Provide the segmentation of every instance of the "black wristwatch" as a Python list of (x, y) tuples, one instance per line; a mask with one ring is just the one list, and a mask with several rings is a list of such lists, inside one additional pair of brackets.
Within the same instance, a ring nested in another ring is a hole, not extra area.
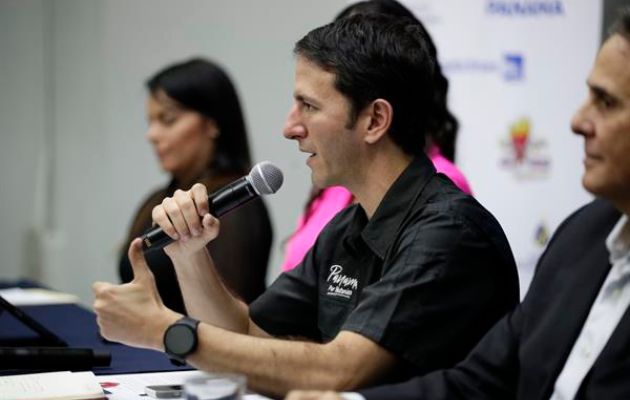
[(185, 363), (186, 357), (195, 351), (198, 343), (197, 332), (197, 328), (200, 322), (194, 319), (184, 316), (173, 324), (168, 327), (164, 334), (163, 342), (165, 351), (171, 358), (181, 363)]

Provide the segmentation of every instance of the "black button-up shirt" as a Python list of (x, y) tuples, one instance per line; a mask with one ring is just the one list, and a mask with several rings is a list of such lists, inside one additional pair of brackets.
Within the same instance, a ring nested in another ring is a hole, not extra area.
[(339, 213), (323, 230), (312, 249), (297, 268), (280, 276), (250, 307), (250, 316), (255, 323), (271, 335), (304, 337), (321, 342), (332, 340), (341, 330), (353, 331), (369, 338), (396, 355), (409, 367), (401, 369), (400, 378), (449, 366), (462, 359), (487, 330), (519, 301), (516, 266), (505, 235), (495, 218), (474, 199), (458, 190), (447, 177), (437, 173), (427, 157), (415, 158), (389, 189), (370, 220), (359, 204), (352, 205)]

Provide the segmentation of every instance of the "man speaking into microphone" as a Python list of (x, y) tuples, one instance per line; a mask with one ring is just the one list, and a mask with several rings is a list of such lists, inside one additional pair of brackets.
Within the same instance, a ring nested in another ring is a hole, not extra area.
[(245, 373), (250, 389), (277, 397), (296, 387), (347, 390), (393, 381), (452, 365), (462, 359), (484, 333), (518, 301), (518, 281), (513, 257), (502, 229), (492, 215), (435, 169), (424, 153), (426, 132), (434, 127), (436, 92), (434, 75), (437, 59), (425, 31), (410, 21), (381, 16), (353, 16), (311, 31), (295, 45), (296, 65), (293, 105), (286, 120), (284, 136), (296, 142), (306, 158), (315, 187), (342, 185), (350, 190), (358, 202), (341, 211), (326, 227), (300, 266), (280, 276), (250, 307), (231, 294), (222, 283), (206, 244), (220, 234), (220, 223), (209, 211), (208, 193), (203, 185), (195, 184), (189, 192), (179, 191), (153, 209), (153, 221), (173, 240), (164, 250), (173, 262), (189, 316), (179, 314), (164, 307), (143, 256), (141, 239), (133, 240), (128, 251), (136, 277), (127, 285), (94, 284), (95, 307), (101, 332), (107, 339), (166, 352), (170, 356), (205, 371)]

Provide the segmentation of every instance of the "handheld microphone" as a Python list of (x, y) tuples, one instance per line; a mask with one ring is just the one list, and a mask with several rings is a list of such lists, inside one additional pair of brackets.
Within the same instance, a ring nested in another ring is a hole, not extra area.
[[(274, 194), (281, 186), (283, 182), (283, 175), (280, 169), (268, 161), (263, 161), (255, 165), (247, 176), (241, 178), (220, 189), (209, 195), (208, 199), (209, 203), (210, 213), (216, 217), (219, 217), (240, 206), (262, 195)], [(158, 226), (151, 229), (143, 235), (142, 239), (144, 252), (151, 250), (161, 248), (173, 242), (173, 239), (164, 232), (161, 227)]]

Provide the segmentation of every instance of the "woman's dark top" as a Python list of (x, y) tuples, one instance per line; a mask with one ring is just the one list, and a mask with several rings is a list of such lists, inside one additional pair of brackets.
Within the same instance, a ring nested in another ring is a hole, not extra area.
[[(272, 230), (270, 220), (264, 202), (260, 199), (256, 199), (220, 217), (221, 227), (219, 236), (207, 245), (219, 273), (228, 289), (249, 304), (265, 290), (265, 281), (272, 238)], [(194, 182), (201, 182), (208, 188), (208, 192), (212, 193), (241, 176), (234, 174), (214, 175), (207, 173), (190, 184), (183, 185), (174, 180), (165, 188), (159, 190), (150, 195), (140, 208), (134, 219), (126, 242), (121, 252), (119, 271), (122, 282), (129, 282), (133, 277), (132, 268), (126, 253), (131, 240), (143, 234), (152, 224), (151, 212), (154, 207), (162, 202), (163, 198), (172, 196), (176, 189), (188, 190)], [(182, 296), (172, 262), (162, 249), (152, 251), (146, 254), (147, 262), (155, 277), (157, 288), (164, 303), (168, 308), (181, 313), (186, 313)]]

